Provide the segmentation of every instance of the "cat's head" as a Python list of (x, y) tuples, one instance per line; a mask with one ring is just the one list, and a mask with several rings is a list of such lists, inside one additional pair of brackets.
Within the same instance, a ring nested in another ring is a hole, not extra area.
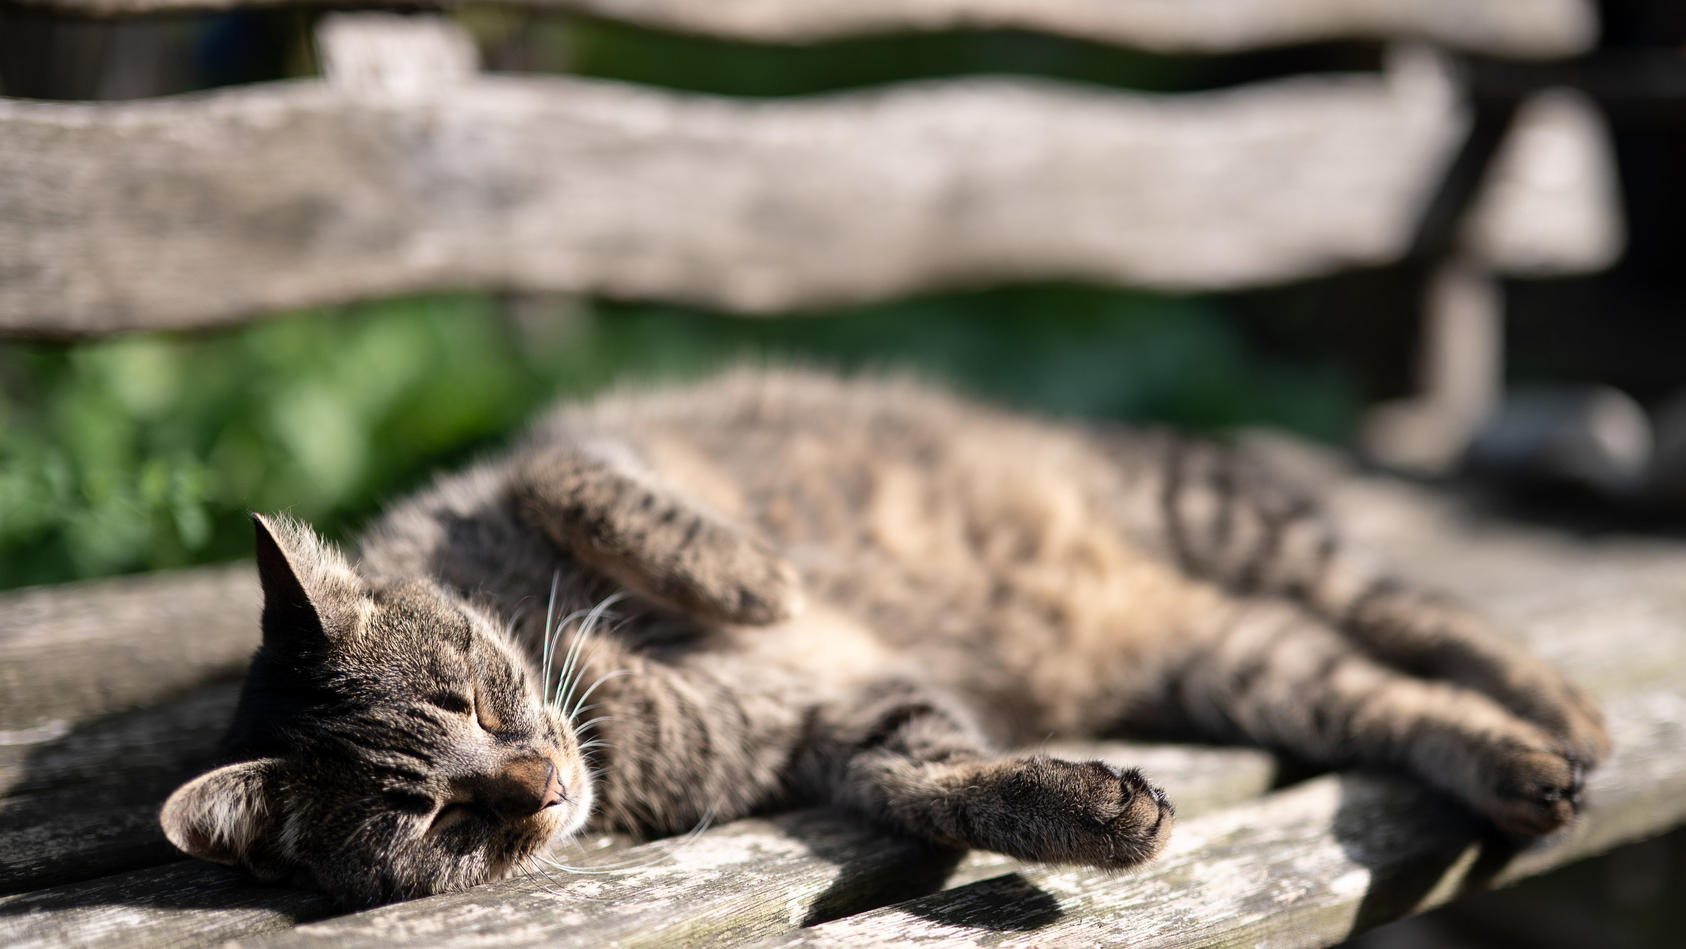
[(503, 631), (474, 607), (426, 579), (365, 579), (309, 529), (285, 519), (255, 516), (258, 567), (264, 595), (263, 640), (251, 667), (228, 743), (237, 760), (192, 780), (171, 795), (160, 816), (170, 842), (194, 857), (246, 868), (264, 879), (289, 880), (320, 889), (349, 904), (365, 904), (465, 887), (506, 875), (551, 839), (578, 831), (591, 809), (591, 782), (576, 740), (560, 713), (547, 705), (529, 665)]

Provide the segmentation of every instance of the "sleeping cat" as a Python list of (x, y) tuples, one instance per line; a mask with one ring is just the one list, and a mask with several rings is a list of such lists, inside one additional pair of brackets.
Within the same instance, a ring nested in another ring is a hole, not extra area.
[(1164, 434), (1013, 416), (903, 381), (845, 381), (813, 374), (740, 371), (694, 387), (614, 396), (554, 411), (518, 447), (391, 506), (349, 559), (289, 519), (255, 516), (264, 629), (219, 767), (176, 790), (160, 815), (167, 837), (188, 854), (324, 890), (349, 904), (367, 904), (475, 885), (523, 869), (548, 842), (589, 827), (659, 834), (760, 811), (823, 801), (901, 834), (1037, 860), (1126, 868), (1157, 855), (1172, 829), (1172, 803), (1137, 770), (1001, 750), (1046, 739), (1146, 728), (1264, 744), (1318, 763), (1399, 766), (1519, 836), (1548, 834), (1576, 815), (1584, 775), (1609, 749), (1598, 711), (1576, 687), (1462, 609), (1397, 581), (1341, 541), (1308, 497), (1275, 483), (1237, 452)]

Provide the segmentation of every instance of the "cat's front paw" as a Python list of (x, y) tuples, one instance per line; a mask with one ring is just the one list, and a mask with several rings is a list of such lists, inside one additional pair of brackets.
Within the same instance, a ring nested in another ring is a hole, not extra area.
[(752, 625), (768, 625), (792, 618), (803, 610), (802, 580), (795, 567), (769, 545), (750, 537), (737, 537), (717, 544), (716, 560), (697, 574), (705, 597), (701, 603), (727, 621)]
[(1167, 844), (1175, 812), (1166, 795), (1134, 769), (1123, 771), (1101, 761), (1073, 762), (1039, 756), (1013, 761), (993, 784), (990, 802), (971, 808), (975, 824), (985, 831), (978, 845), (1032, 861), (1081, 864), (1120, 870), (1154, 858)]

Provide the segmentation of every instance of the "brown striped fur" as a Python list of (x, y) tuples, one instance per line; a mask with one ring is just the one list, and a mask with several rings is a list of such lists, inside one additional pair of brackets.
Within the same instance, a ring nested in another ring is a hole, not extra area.
[[(1598, 713), (1576, 688), (1464, 609), (1412, 589), (1343, 544), (1313, 503), (1228, 449), (1159, 433), (1023, 418), (902, 381), (843, 381), (816, 374), (741, 371), (695, 387), (616, 395), (555, 410), (514, 449), (390, 507), (348, 562), (298, 524), (259, 520), (266, 630), (224, 767), (182, 788), (164, 809), (166, 831), (185, 851), (308, 883), (361, 903), (469, 885), (519, 867), (547, 838), (582, 824), (657, 833), (803, 802), (830, 802), (893, 830), (947, 845), (993, 849), (1029, 859), (1124, 867), (1153, 857), (1171, 832), (1171, 804), (1136, 771), (1003, 751), (1051, 737), (1099, 735), (1138, 726), (1269, 745), (1318, 763), (1402, 767), (1516, 834), (1547, 834), (1575, 815), (1583, 773), (1608, 751)], [(566, 616), (559, 652), (581, 635), (578, 615), (616, 595), (613, 629), (579, 641), (592, 709), (573, 718), (545, 706), (537, 665), (547, 614)]]

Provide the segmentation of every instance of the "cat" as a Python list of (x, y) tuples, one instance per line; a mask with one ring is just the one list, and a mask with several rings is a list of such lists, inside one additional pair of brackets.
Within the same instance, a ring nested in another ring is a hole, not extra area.
[(347, 905), (367, 905), (476, 885), (529, 867), (543, 846), (586, 828), (656, 834), (807, 803), (828, 803), (899, 834), (1032, 860), (1121, 868), (1147, 862), (1167, 844), (1173, 804), (1137, 770), (1003, 750), (1051, 738), (1147, 729), (1265, 745), (1321, 765), (1386, 765), (1406, 770), (1517, 836), (1547, 835), (1579, 810), (1584, 776), (1610, 749), (1598, 710), (1576, 687), (1465, 609), (1400, 581), (1341, 539), (1310, 496), (1279, 483), (1242, 452), (1161, 432), (1023, 417), (907, 381), (743, 369), (691, 387), (625, 392), (555, 409), (512, 448), (387, 508), (348, 557), (287, 517), (254, 515), (263, 630), (227, 740), (227, 763), (179, 787), (160, 812), (165, 835), (186, 854), (326, 891)]

